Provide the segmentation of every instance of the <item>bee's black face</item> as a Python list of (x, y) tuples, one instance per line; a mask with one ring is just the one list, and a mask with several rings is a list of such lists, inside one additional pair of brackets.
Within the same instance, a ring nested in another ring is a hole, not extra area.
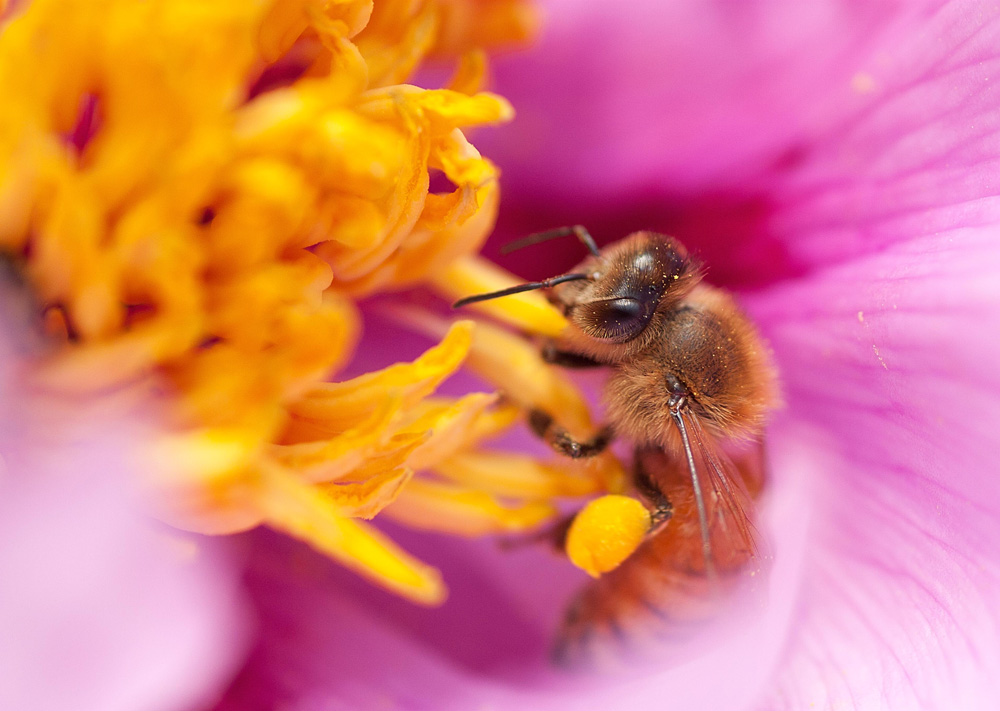
[(573, 271), (589, 273), (589, 279), (561, 285), (552, 291), (552, 299), (584, 334), (601, 341), (613, 343), (626, 343), (640, 335), (651, 321), (661, 304), (675, 304), (688, 293), (699, 276), (697, 266), (688, 256), (683, 247), (669, 238), (655, 233), (640, 232), (623, 241), (597, 258), (590, 258)]

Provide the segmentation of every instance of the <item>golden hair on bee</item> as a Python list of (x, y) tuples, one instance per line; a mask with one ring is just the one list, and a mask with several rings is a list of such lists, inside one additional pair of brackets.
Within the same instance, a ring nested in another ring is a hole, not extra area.
[[(621, 631), (693, 613), (692, 599), (723, 587), (744, 574), (756, 575), (766, 556), (754, 522), (753, 494), (760, 489), (763, 473), (761, 438), (768, 413), (777, 403), (777, 378), (765, 343), (729, 293), (703, 283), (701, 265), (675, 238), (642, 230), (600, 250), (585, 228), (578, 226), (536, 234), (509, 246), (507, 251), (561, 236), (576, 236), (591, 254), (567, 274), (461, 300), (455, 306), (535, 289), (546, 289), (549, 300), (565, 315), (569, 325), (561, 336), (543, 344), (543, 357), (553, 364), (570, 367), (605, 366), (610, 372), (602, 393), (608, 427), (589, 440), (577, 440), (559, 426), (550, 412), (530, 411), (528, 424), (557, 451), (572, 457), (594, 456), (605, 448), (614, 435), (634, 445), (633, 484), (650, 511), (647, 538), (621, 565), (587, 587), (570, 607), (556, 649), (560, 661), (585, 659), (603, 642), (630, 638)], [(738, 465), (729, 457), (730, 444), (742, 442)]]

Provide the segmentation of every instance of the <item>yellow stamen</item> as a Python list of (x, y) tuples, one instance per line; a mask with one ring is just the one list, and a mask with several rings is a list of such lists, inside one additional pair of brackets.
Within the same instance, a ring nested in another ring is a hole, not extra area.
[[(500, 388), (509, 399), (527, 410), (540, 409), (550, 414), (573, 434), (584, 438), (594, 433), (587, 402), (571, 380), (543, 360), (536, 346), (512, 333), (486, 323), (478, 322), (473, 338), (467, 361), (470, 368)], [(448, 327), (447, 322), (426, 311), (400, 308), (393, 312), (398, 320), (432, 335), (441, 335)]]
[(485, 82), (488, 69), (488, 60), (486, 54), (481, 50), (475, 49), (462, 55), (454, 73), (448, 84), (449, 89), (466, 94), (473, 94), (481, 90)]
[(428, 433), (402, 434), (389, 437), (387, 433), (391, 420), (398, 412), (398, 400), (387, 400), (384, 406), (359, 428), (327, 440), (289, 445), (276, 445), (272, 449), (274, 459), (283, 466), (296, 470), (309, 480), (315, 482), (338, 481), (372, 457), (383, 456), (402, 451), (409, 453), (426, 440)]
[(409, 481), (413, 474), (412, 469), (401, 464), (392, 465), (393, 461), (405, 461), (405, 453), (400, 454), (394, 453), (385, 457), (372, 459), (360, 470), (354, 473), (361, 479), (355, 483), (337, 483), (328, 485), (323, 489), (336, 505), (341, 515), (370, 519), (395, 500), (404, 485)]
[(349, 427), (357, 421), (358, 413), (368, 413), (390, 393), (400, 398), (399, 407), (409, 408), (428, 395), (448, 376), (455, 372), (465, 358), (472, 343), (473, 322), (461, 321), (452, 325), (439, 344), (411, 363), (402, 363), (340, 383), (323, 383), (315, 385), (299, 400), (289, 406), (289, 413), (295, 417), (320, 421), (332, 429)]
[(468, 441), (471, 446), (483, 440), (493, 438), (506, 430), (521, 417), (521, 410), (513, 404), (501, 400), (501, 404), (481, 414), (474, 422), (468, 434)]
[(435, 51), (447, 54), (459, 53), (471, 46), (483, 46), (487, 43), (522, 44), (538, 33), (539, 15), (533, 6), (520, 0), (493, 0), (489, 2), (478, 2), (470, 3), (450, 2), (442, 5), (441, 27)]
[(430, 435), (409, 458), (410, 466), (419, 469), (427, 468), (459, 451), (467, 448), (480, 439), (476, 423), (487, 416), (487, 411), (498, 399), (497, 394), (473, 393), (453, 402), (446, 400), (425, 401), (416, 408), (415, 417), (402, 428), (402, 432), (426, 432)]
[(559, 460), (542, 463), (532, 456), (498, 452), (469, 451), (449, 457), (434, 466), (434, 471), (447, 479), (499, 496), (541, 499), (549, 499), (566, 496), (583, 496), (601, 491), (600, 478), (592, 472), (585, 474), (581, 465), (571, 460)]
[(417, 602), (430, 605), (440, 604), (446, 596), (446, 591), (437, 570), (422, 563), (403, 551), (385, 536), (367, 525), (343, 516), (332, 498), (324, 492), (299, 481), (291, 473), (271, 468), (264, 472), (264, 485), (260, 490), (259, 501), (266, 522), (272, 527), (308, 541), (320, 551), (336, 559), (346, 566), (390, 589)]
[(534, 501), (512, 506), (502, 504), (496, 499), (484, 493), (453, 485), (423, 480), (414, 480), (408, 484), (394, 503), (383, 511), (383, 515), (415, 528), (442, 532), (465, 536), (476, 536), (501, 533), (513, 533), (531, 529), (556, 516), (558, 511), (549, 503)]
[[(468, 307), (502, 320), (517, 328), (552, 337), (558, 336), (567, 326), (566, 319), (537, 292), (525, 292), (500, 299), (476, 303)], [(444, 270), (432, 278), (436, 289), (451, 302), (467, 296), (497, 291), (522, 283), (516, 277), (480, 257), (467, 257), (454, 261)]]

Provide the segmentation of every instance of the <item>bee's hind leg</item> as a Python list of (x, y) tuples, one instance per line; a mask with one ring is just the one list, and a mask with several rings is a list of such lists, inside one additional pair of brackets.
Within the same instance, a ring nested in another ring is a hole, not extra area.
[(578, 440), (554, 421), (551, 415), (539, 409), (533, 409), (528, 412), (528, 424), (533, 431), (556, 451), (572, 458), (583, 458), (595, 456), (605, 450), (612, 438), (611, 428), (605, 427), (592, 437), (585, 440)]

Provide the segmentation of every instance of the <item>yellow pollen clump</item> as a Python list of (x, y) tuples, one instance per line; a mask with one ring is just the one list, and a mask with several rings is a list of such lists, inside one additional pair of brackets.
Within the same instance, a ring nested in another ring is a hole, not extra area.
[(574, 564), (595, 578), (619, 566), (643, 541), (650, 528), (650, 515), (644, 505), (636, 499), (620, 495), (606, 495), (590, 502), (577, 514), (569, 530), (566, 542), (567, 555)]

